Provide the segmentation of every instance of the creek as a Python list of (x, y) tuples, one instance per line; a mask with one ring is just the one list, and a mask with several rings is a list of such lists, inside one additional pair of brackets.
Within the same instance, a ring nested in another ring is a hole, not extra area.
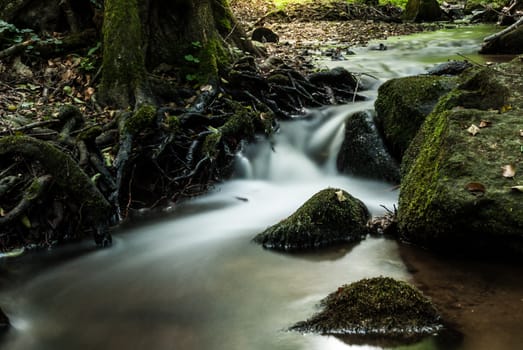
[[(388, 50), (379, 52), (360, 47), (345, 61), (326, 61), (321, 63), (328, 67), (343, 66), (352, 72), (361, 73), (367, 84), (373, 84), (373, 88), (363, 93), (369, 97), (368, 101), (310, 111), (309, 117), (282, 123), (280, 131), (271, 141), (260, 139), (238, 155), (236, 178), (217, 186), (208, 194), (179, 205), (165, 218), (121, 229), (115, 233), (112, 248), (94, 250), (88, 242), (2, 261), (0, 304), (14, 325), (0, 341), (0, 347), (13, 350), (32, 349), (87, 349), (282, 350), (382, 349), (376, 346), (347, 344), (338, 338), (289, 332), (286, 328), (316, 312), (318, 301), (340, 286), (366, 277), (385, 276), (408, 280), (413, 276), (401, 257), (401, 249), (395, 241), (370, 237), (358, 244), (301, 254), (283, 254), (265, 250), (250, 241), (258, 232), (288, 216), (316, 192), (327, 187), (340, 187), (363, 201), (374, 215), (383, 214), (384, 207), (393, 208), (398, 196), (392, 184), (340, 175), (335, 170), (336, 153), (342, 141), (344, 121), (354, 112), (372, 108), (378, 86), (388, 79), (425, 72), (428, 67), (461, 54), (481, 62), (486, 59), (475, 54), (483, 37), (493, 32), (493, 27), (466, 27), (385, 40)], [(447, 349), (437, 338), (428, 338), (420, 343), (395, 349)], [(513, 332), (502, 336), (519, 340), (517, 326)], [(479, 336), (479, 334), (465, 334), (465, 338)]]

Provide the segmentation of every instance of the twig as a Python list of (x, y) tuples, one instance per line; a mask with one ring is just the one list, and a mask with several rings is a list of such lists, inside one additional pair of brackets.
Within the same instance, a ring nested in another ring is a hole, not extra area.
[(7, 48), (1, 51), (0, 52), (0, 58), (8, 57), (16, 54), (25, 50), (28, 46), (32, 45), (36, 41), (32, 40), (28, 40), (21, 43), (18, 43)]
[(460, 53), (456, 53), (457, 55), (478, 66), (483, 67), (487, 67), (487, 66), (476, 61)]
[(0, 135), (10, 134), (14, 132), (17, 132), (24, 131), (38, 127), (40, 127), (59, 123), (61, 121), (57, 120), (48, 120), (46, 121), (41, 121), (28, 124), (25, 125), (20, 127), (14, 128), (10, 128), (7, 130), (0, 131)]
[(486, 37), (485, 39), (484, 37), (484, 42), (488, 42), (493, 40), (506, 33), (515, 29), (521, 25), (522, 23), (523, 25), (523, 17), (520, 18), (520, 19), (508, 27), (501, 31)]

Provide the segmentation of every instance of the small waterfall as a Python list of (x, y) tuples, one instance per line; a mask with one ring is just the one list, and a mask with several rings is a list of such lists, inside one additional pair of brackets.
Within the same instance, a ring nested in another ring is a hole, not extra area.
[(336, 106), (312, 110), (305, 116), (295, 120), (281, 122), (279, 131), (267, 143), (263, 140), (248, 146), (237, 158), (237, 178), (265, 180), (276, 182), (301, 181), (318, 179), (327, 175), (334, 176), (338, 174), (336, 167), (336, 158), (344, 136), (344, 122), (354, 113), (372, 108), (374, 100), (370, 100), (341, 106)]

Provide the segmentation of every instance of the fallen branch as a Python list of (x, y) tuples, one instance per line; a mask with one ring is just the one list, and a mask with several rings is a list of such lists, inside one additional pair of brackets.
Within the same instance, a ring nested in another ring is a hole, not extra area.
[(3, 58), (12, 56), (16, 55), (21, 52), (25, 51), (28, 46), (33, 45), (35, 41), (33, 40), (28, 40), (21, 43), (18, 43), (7, 48), (1, 51), (0, 52), (0, 58)]
[(26, 131), (35, 128), (40, 127), (57, 124), (60, 123), (60, 120), (56, 119), (52, 120), (50, 120), (34, 122), (34, 123), (27, 124), (23, 126), (15, 128), (10, 128), (6, 130), (0, 131), (0, 135), (13, 134), (11, 133)]
[(520, 18), (520, 19), (508, 27), (501, 31), (486, 37), (485, 39), (484, 37), (484, 42), (489, 42), (517, 28), (521, 25), (523, 24), (523, 17)]

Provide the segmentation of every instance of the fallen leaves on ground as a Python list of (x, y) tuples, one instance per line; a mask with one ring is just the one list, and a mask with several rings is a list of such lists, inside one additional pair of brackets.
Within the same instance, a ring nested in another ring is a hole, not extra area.
[(502, 176), (506, 178), (512, 178), (514, 177), (516, 173), (516, 169), (514, 165), (512, 164), (508, 164), (501, 167), (502, 171)]
[(480, 128), (474, 124), (472, 124), (467, 130), (467, 132), (473, 136), (474, 136), (480, 132)]

